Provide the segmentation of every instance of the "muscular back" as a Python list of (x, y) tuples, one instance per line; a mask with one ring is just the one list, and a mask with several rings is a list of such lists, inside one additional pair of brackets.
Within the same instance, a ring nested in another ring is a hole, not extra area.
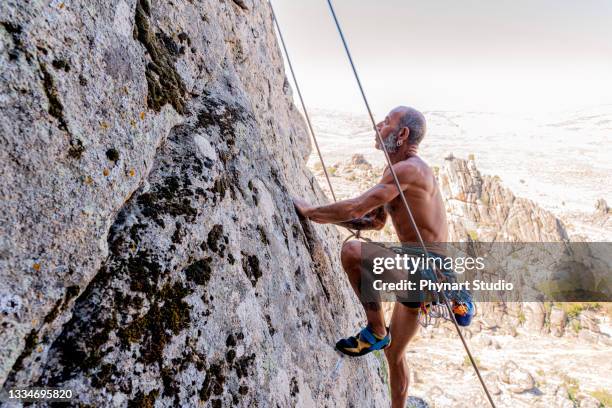
[[(422, 237), (426, 243), (437, 242), (446, 242), (448, 237), (446, 214), (444, 203), (432, 170), (422, 159), (416, 156), (412, 156), (404, 161), (402, 166), (394, 166), (400, 180), (404, 178), (401, 172), (410, 172), (410, 184), (404, 184), (404, 194), (412, 211), (413, 215)], [(385, 208), (391, 218), (400, 242), (418, 242), (417, 235), (413, 228), (400, 195), (399, 195), (386, 204)], [(388, 167), (383, 177), (390, 175)]]

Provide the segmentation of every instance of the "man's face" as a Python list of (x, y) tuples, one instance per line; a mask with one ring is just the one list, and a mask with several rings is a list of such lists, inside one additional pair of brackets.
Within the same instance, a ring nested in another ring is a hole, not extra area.
[[(379, 122), (376, 126), (376, 128), (380, 134), (385, 144), (386, 150), (390, 153), (396, 152), (398, 147), (397, 144), (399, 128), (399, 120), (400, 114), (394, 110), (387, 115), (383, 121)], [(382, 150), (380, 143), (375, 133), (375, 149)]]

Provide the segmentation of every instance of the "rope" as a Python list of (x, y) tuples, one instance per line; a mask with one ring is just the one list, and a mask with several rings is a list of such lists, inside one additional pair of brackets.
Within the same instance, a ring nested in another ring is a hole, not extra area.
[(335, 203), (337, 201), (327, 169), (324, 162), (323, 158), (308, 112), (296, 77), (282, 33), (271, 2), (269, 2), (272, 15), (280, 40), (288, 65), (304, 114), (308, 127), (313, 139), (328, 185), (334, 201)]
[[(351, 66), (354, 75), (370, 118), (378, 139), (383, 151), (391, 173), (409, 218), (411, 224), (416, 234), (426, 259), (429, 256), (427, 248), (423, 240), (409, 205), (402, 189), (385, 145), (377, 126), (354, 63), (347, 43), (333, 6), (331, 0), (327, 0), (328, 5)], [(458, 324), (455, 318), (449, 301), (442, 290), (443, 299), (449, 314), (453, 317), (452, 320), (459, 336), (486, 395), (492, 407), (495, 408), (495, 405), (478, 367), (465, 340)]]
[[(391, 173), (409, 218), (425, 256), (428, 257), (428, 251), (417, 226), (410, 207), (406, 199), (394, 169), (385, 145), (376, 125), (374, 118), (357, 72), (349, 49), (336, 15), (331, 1), (327, 0), (333, 18), (341, 38), (350, 63), (378, 139), (383, 149)], [(278, 21), (271, 3), (269, 2), (272, 13), (273, 20), (277, 29), (283, 50), (286, 57), (292, 78), (312, 137), (334, 202), (337, 200), (327, 169), (324, 163), (323, 157), (298, 83)], [(446, 312), (436, 307), (429, 312), (432, 313), (427, 320), (431, 318), (442, 318), (452, 321), (462, 342), (468, 356), (490, 403), (493, 408), (495, 408), (495, 405), (460, 329), (452, 311), (450, 303), (446, 295), (442, 292), (446, 308)], [(370, 241), (369, 239), (360, 236), (360, 231), (355, 232), (347, 228), (350, 234), (344, 242), (353, 237)], [(450, 320), (447, 316), (451, 316)]]
[[(297, 79), (282, 33), (280, 26), (272, 5), (271, 1), (268, 1), (275, 26), (278, 33), (282, 48), (287, 61), (290, 72), (302, 107), (309, 131), (313, 140), (320, 162), (322, 166), (327, 183), (334, 202), (338, 202), (331, 182), (330, 177), (321, 152), (310, 118)], [(353, 237), (369, 241), (369, 239), (360, 236), (360, 230), (354, 231), (346, 227), (342, 227), (349, 231), (349, 236), (344, 240), (343, 244)]]

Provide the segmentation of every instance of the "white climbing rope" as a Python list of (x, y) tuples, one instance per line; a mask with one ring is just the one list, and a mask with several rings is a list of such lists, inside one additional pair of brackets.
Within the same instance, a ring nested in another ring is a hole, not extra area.
[[(347, 43), (333, 6), (331, 0), (326, 0), (332, 16), (345, 50), (355, 78), (370, 118), (378, 140), (384, 153), (387, 163), (411, 224), (416, 235), (419, 243), (422, 248), (424, 256), (428, 257), (428, 251), (415, 220), (410, 206), (407, 201), (383, 140), (378, 129), (354, 63)], [(450, 301), (446, 296), (444, 292), (441, 292), (443, 303), (431, 306), (433, 314), (429, 318), (444, 318), (453, 322), (459, 337), (488, 399), (492, 407), (495, 408), (495, 405), (487, 387), (481, 375), (476, 362), (472, 355), (470, 350), (452, 311)], [(333, 198), (336, 199), (330, 179), (308, 114), (289, 56), (281, 31), (280, 26), (277, 20), (271, 3), (269, 2), (273, 17), (290, 70), (307, 122), (310, 132), (312, 136)], [(332, 374), (342, 366), (342, 359), (338, 360)], [(434, 272), (438, 278), (444, 280), (441, 274), (434, 266)], [(359, 235), (349, 230), (355, 237), (359, 238)], [(446, 310), (444, 311), (438, 307), (443, 305)]]
[[(383, 151), (391, 173), (407, 213), (410, 222), (416, 234), (423, 251), (425, 257), (429, 257), (427, 248), (423, 240), (408, 203), (395, 172), (386, 147), (378, 129), (371, 110), (354, 63), (347, 43), (333, 6), (331, 0), (327, 0), (328, 5), (332, 16), (345, 50), (353, 72), (376, 134)], [(481, 373), (457, 322), (452, 311), (450, 302), (442, 290), (442, 299), (447, 309), (461, 341), (485, 393), (492, 407), (495, 408), (495, 404), (487, 387), (482, 377)], [(434, 265), (434, 272), (440, 277), (442, 276)]]

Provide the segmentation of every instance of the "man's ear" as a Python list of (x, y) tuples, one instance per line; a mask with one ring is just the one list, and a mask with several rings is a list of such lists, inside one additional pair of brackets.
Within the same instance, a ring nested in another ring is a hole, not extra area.
[(398, 137), (398, 142), (400, 141), (403, 143), (408, 142), (408, 141), (410, 130), (408, 127), (404, 127), (400, 129)]

